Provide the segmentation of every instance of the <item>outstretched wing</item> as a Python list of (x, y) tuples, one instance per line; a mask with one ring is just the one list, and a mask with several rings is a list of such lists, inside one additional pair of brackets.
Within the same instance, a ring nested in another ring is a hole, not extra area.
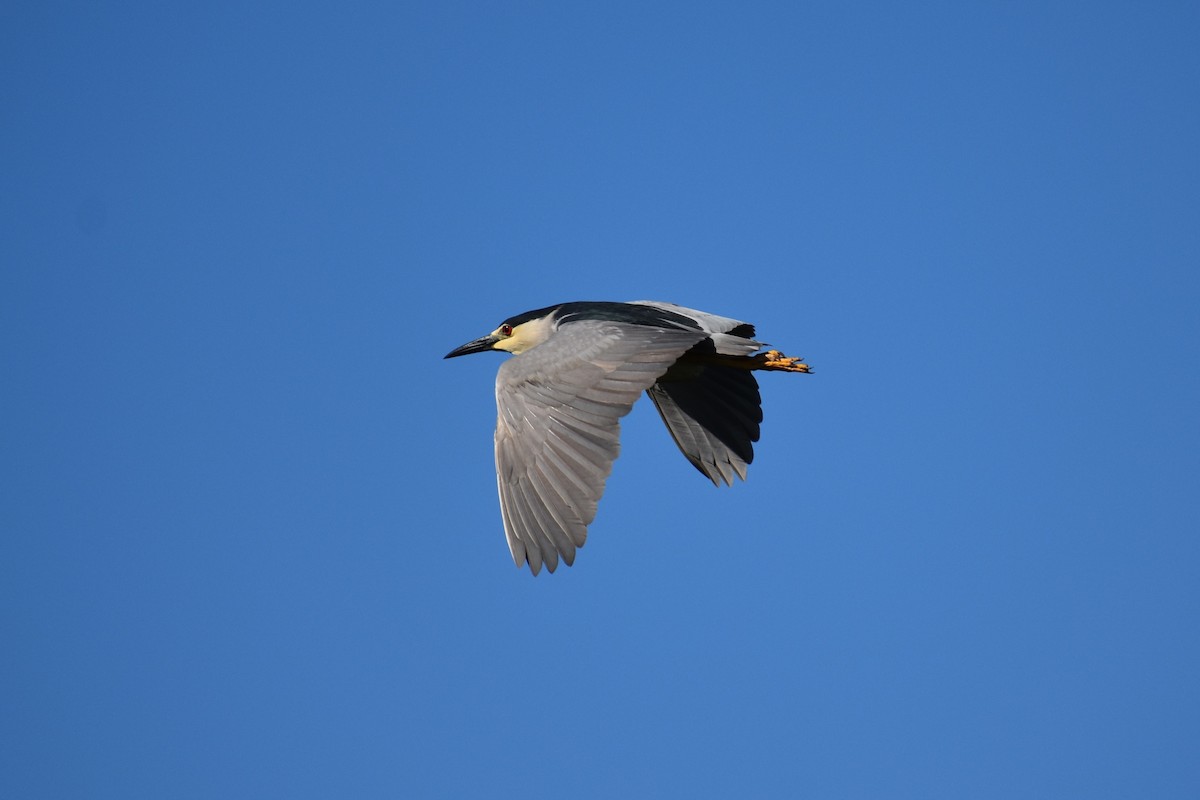
[(576, 548), (582, 546), (619, 448), (619, 422), (642, 392), (650, 388), (681, 355), (706, 336), (702, 331), (671, 330), (609, 321), (586, 320), (562, 325), (548, 341), (506, 361), (498, 372), (496, 390), (498, 418), (495, 436), (498, 489), (507, 540), (516, 565), (528, 562), (535, 576), (543, 563), (553, 572), (560, 558), (572, 565)]
[(753, 460), (753, 442), (758, 442), (762, 418), (761, 399), (757, 382), (750, 370), (709, 365), (687, 370), (676, 370), (647, 390), (677, 445), (690, 462), (717, 485), (721, 482), (732, 486), (734, 472), (745, 481), (747, 465)]

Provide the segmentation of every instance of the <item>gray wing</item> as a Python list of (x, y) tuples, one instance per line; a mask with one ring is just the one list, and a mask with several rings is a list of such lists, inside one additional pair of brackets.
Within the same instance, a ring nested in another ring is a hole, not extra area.
[(685, 352), (706, 336), (703, 332), (669, 330), (611, 322), (583, 321), (564, 325), (544, 343), (506, 361), (499, 370), (496, 388), (498, 419), (495, 437), (498, 490), (507, 540), (516, 565), (528, 562), (535, 576), (543, 563), (554, 572), (560, 556), (569, 565), (573, 563), (576, 548), (582, 546), (619, 448), (619, 419), (630, 411), (635, 401)]
[(747, 465), (753, 461), (753, 442), (758, 441), (762, 419), (761, 398), (757, 382), (751, 371), (717, 366), (702, 366), (695, 370), (675, 370), (647, 391), (677, 445), (690, 462), (717, 485), (732, 485), (734, 472), (745, 481)]

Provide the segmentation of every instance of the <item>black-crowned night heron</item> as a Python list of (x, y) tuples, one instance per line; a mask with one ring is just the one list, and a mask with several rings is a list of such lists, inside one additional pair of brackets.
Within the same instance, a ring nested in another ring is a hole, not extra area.
[(752, 324), (667, 303), (638, 300), (634, 302), (571, 302), (524, 313), (505, 320), (493, 332), (452, 350), (445, 359), (494, 349), (517, 355), (499, 368), (496, 386), (498, 414), (495, 449), (499, 497), (507, 543), (518, 568), (527, 561), (534, 576), (544, 564), (553, 573), (560, 558), (571, 566), (577, 548), (582, 546), (619, 448), (619, 422), (644, 390), (651, 398), (685, 458), (717, 485), (732, 485), (734, 473), (745, 481), (762, 420), (761, 399), (752, 370), (809, 372), (808, 365), (773, 350), (762, 352)]

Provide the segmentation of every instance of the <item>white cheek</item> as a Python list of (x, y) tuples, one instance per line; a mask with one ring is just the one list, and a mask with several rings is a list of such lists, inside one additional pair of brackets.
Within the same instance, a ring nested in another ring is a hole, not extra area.
[(535, 343), (530, 341), (528, 337), (522, 335), (519, 332), (497, 344), (512, 354), (519, 354), (530, 348)]
[[(552, 324), (548, 319), (528, 322), (516, 327), (510, 336), (500, 339), (493, 347), (515, 354), (520, 354), (544, 342), (553, 332)], [(499, 329), (493, 335), (500, 336)]]

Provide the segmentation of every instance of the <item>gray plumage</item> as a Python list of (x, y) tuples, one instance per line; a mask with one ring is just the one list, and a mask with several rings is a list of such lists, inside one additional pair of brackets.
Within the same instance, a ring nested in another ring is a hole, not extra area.
[(535, 576), (543, 566), (554, 572), (560, 559), (570, 565), (585, 539), (619, 448), (620, 418), (627, 414), (643, 391), (649, 394), (677, 445), (690, 462), (716, 484), (732, 485), (734, 474), (745, 480), (762, 419), (759, 389), (751, 370), (762, 369), (808, 372), (807, 366), (774, 351), (753, 356), (761, 347), (750, 324), (666, 303), (639, 301), (632, 303), (567, 303), (512, 317), (490, 334), (453, 350), (446, 358), (497, 348), (517, 354), (499, 368), (496, 385), (498, 416), (495, 438), (497, 481), (504, 527), (512, 556), (518, 567), (527, 562)]

